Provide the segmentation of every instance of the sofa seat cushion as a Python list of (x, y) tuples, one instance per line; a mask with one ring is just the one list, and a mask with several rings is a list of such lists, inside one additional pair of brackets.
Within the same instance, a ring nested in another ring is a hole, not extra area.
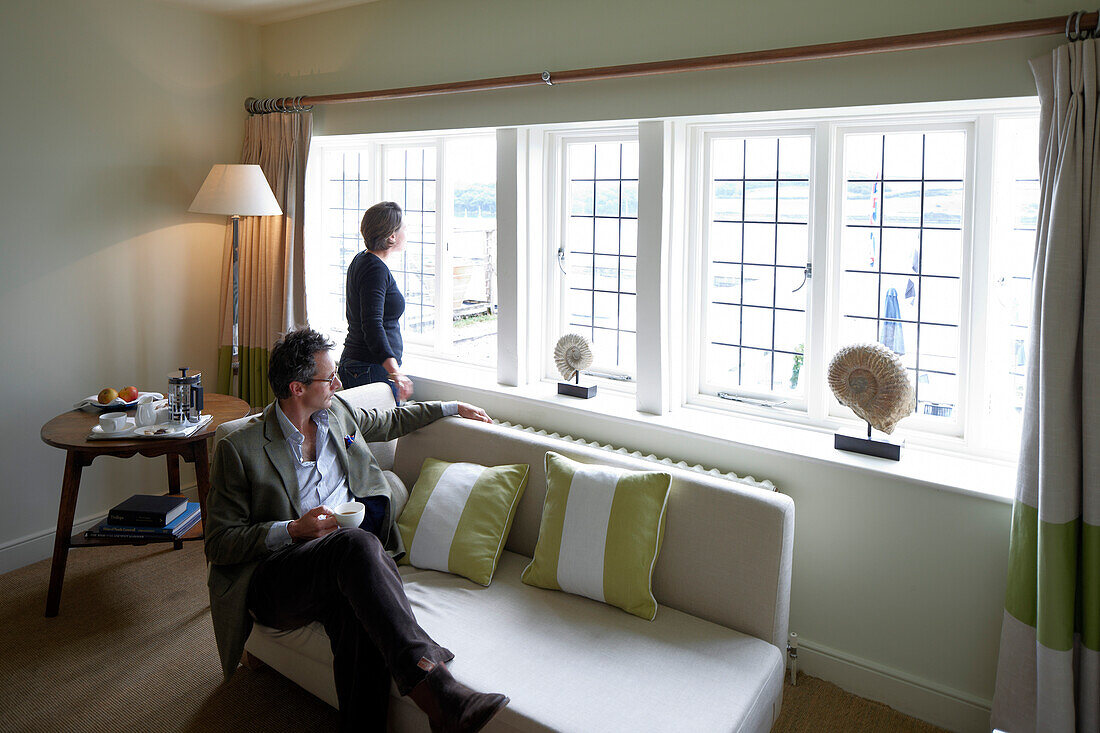
[[(778, 714), (784, 667), (779, 649), (763, 641), (663, 606), (651, 622), (593, 600), (524, 585), (519, 578), (529, 558), (505, 550), (492, 584), (484, 588), (458, 576), (406, 566), (400, 568), (411, 604), (422, 627), (457, 655), (449, 666), (457, 678), (476, 689), (507, 693), (512, 701), (487, 730), (544, 731), (768, 731)], [(301, 630), (295, 643), (315, 647), (305, 654), (314, 658), (330, 655), (325, 635)], [(417, 720), (410, 701), (403, 699), (391, 705), (391, 723)], [(426, 718), (423, 725), (397, 723), (399, 731), (426, 727)], [(260, 646), (250, 643), (253, 652), (271, 665)], [(302, 685), (334, 703), (334, 695), (319, 694), (313, 685)], [(331, 672), (325, 684), (331, 689)]]

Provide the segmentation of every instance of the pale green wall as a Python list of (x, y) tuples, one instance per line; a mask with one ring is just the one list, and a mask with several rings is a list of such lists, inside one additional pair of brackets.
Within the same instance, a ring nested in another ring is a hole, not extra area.
[[(270, 96), (339, 93), (638, 62), (711, 55), (884, 36), (1062, 15), (1073, 10), (1051, 0), (934, 0), (918, 3), (889, 0), (851, 0), (842, 3), (799, 0), (685, 0), (673, 3), (662, 0), (542, 0), (382, 0), (351, 8), (262, 28), (263, 93)], [(610, 119), (962, 98), (1021, 96), (1035, 93), (1026, 60), (1055, 46), (1056, 37), (932, 50), (689, 74), (472, 93), (412, 100), (323, 106), (314, 113), (317, 134), (504, 125), (572, 120)]]
[[(1010, 507), (1003, 503), (946, 492), (915, 482), (797, 460), (720, 441), (667, 434), (549, 407), (535, 408), (470, 389), (424, 381), (421, 396), (479, 400), (498, 417), (772, 479), (796, 500), (797, 518), (791, 629), (847, 658), (893, 670), (896, 677), (921, 680), (949, 695), (909, 704), (910, 711), (933, 719), (942, 701), (940, 721), (980, 731), (987, 723), (979, 707), (952, 708), (951, 694), (987, 703), (992, 696), (1006, 566)], [(926, 31), (1069, 14), (1074, 8), (1047, 0), (935, 0), (919, 3), (897, 0), (851, 0), (847, 2), (685, 0), (681, 1), (497, 0), (478, 1), (385, 0), (262, 28), (262, 92), (269, 96), (349, 92), (605, 65), (699, 56)], [(1034, 95), (1034, 84), (1026, 61), (1053, 49), (1061, 40), (1054, 37), (758, 68), (466, 94), (401, 101), (321, 106), (315, 112), (315, 132), (332, 134), (498, 125)], [(904, 708), (907, 698), (884, 685), (879, 695)], [(875, 686), (857, 690), (875, 697)]]
[[(212, 163), (238, 160), (244, 130), (243, 98), (257, 87), (258, 28), (142, 0), (5, 0), (0, 18), (0, 122), (2, 154), (0, 158), (0, 331), (5, 345), (0, 350), (0, 543), (4, 565), (39, 559), (41, 547), (51, 549), (65, 455), (38, 439), (42, 423), (104, 386), (165, 390), (168, 373), (184, 363), (211, 376), (216, 362), (216, 310), (225, 219), (185, 213)], [(84, 471), (76, 517), (95, 516), (135, 491), (165, 487), (164, 460), (100, 458)], [(73, 598), (63, 597), (62, 612)]]

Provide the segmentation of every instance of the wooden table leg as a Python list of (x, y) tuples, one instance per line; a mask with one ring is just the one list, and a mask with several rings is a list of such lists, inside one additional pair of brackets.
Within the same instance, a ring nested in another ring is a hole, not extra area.
[[(175, 453), (169, 453), (166, 456), (169, 491), (170, 494), (181, 494), (180, 479), (180, 468), (179, 455)], [(184, 547), (182, 540), (176, 540), (173, 544), (173, 550), (180, 550)]]
[(67, 451), (57, 525), (45, 617), (55, 617), (58, 613), (62, 588), (73, 525), (79, 485), (84, 460), (77, 451)]
[(166, 455), (169, 490), (169, 494), (178, 494), (181, 492), (180, 483), (180, 471), (179, 454), (171, 453)]
[(205, 524), (206, 518), (206, 504), (210, 486), (209, 457), (206, 439), (194, 441), (192, 445), (192, 456), (196, 477), (197, 490), (200, 506), (201, 520), (204, 524), (204, 534), (206, 530)]

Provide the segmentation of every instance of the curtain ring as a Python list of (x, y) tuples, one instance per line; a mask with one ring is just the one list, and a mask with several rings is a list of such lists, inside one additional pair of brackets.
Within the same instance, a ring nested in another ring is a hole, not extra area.
[(1100, 38), (1100, 8), (1096, 12), (1098, 17), (1096, 25), (1091, 33), (1091, 38)]
[(1080, 29), (1081, 20), (1082, 20), (1085, 14), (1084, 10), (1078, 12), (1075, 22), (1075, 32), (1076, 40), (1085, 40), (1090, 34), (1086, 31), (1083, 35)]
[[(1076, 11), (1067, 17), (1066, 28), (1066, 36), (1068, 41), (1073, 42), (1080, 40), (1080, 20), (1085, 11)], [(1072, 25), (1073, 30), (1070, 29)]]

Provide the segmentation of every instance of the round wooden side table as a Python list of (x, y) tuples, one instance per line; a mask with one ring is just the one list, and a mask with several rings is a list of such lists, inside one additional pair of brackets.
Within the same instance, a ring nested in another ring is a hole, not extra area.
[[(45, 443), (66, 451), (66, 457), (45, 616), (57, 616), (69, 548), (149, 543), (166, 540), (141, 538), (121, 539), (87, 538), (80, 534), (73, 536), (72, 531), (82, 469), (100, 456), (131, 457), (137, 454), (148, 457), (166, 456), (169, 488), (169, 494), (180, 494), (179, 458), (194, 465), (201, 516), (205, 520), (206, 501), (210, 486), (207, 441), (222, 423), (246, 416), (251, 409), (245, 401), (231, 396), (207, 393), (204, 400), (203, 414), (212, 414), (213, 419), (194, 434), (185, 438), (158, 439), (130, 438), (107, 440), (88, 440), (87, 436), (98, 421), (98, 414), (74, 410), (55, 417), (42, 427), (41, 438)], [(203, 520), (184, 537), (190, 540), (202, 539)], [(175, 540), (174, 545), (177, 550), (182, 547), (182, 540)]]

